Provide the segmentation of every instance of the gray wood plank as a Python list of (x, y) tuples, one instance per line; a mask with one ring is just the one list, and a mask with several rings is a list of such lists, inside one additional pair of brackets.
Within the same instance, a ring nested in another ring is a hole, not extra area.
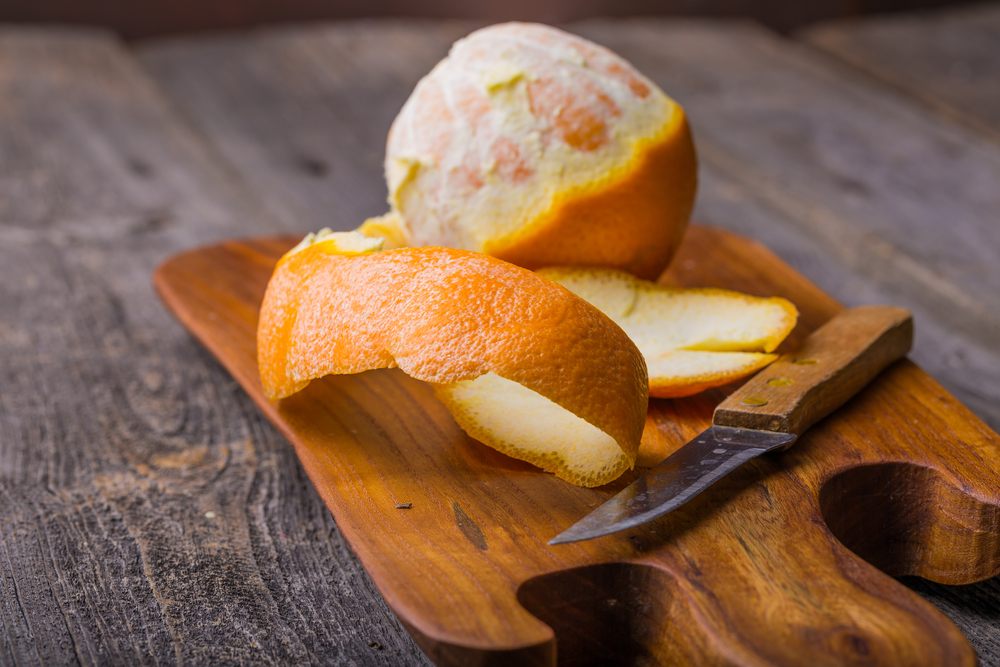
[(99, 32), (0, 29), (0, 665), (277, 664), (429, 664), (387, 608), (350, 551), (288, 446), (222, 369), (169, 316), (152, 292), (149, 276), (159, 261), (181, 249), (227, 237), (281, 232), (289, 225), (266, 210), (234, 173), (186, 127), (131, 56), (116, 40)]
[[(702, 160), (698, 218), (757, 238), (846, 304), (881, 302), (906, 305), (917, 315), (918, 335), (914, 358), (990, 424), (1000, 427), (1000, 292), (998, 203), (1000, 153), (961, 129), (948, 126), (877, 84), (863, 81), (807, 47), (792, 45), (748, 23), (597, 21), (569, 27), (624, 54), (688, 108)], [(139, 52), (140, 59), (191, 121), (279, 215), (293, 217), (303, 231), (332, 223), (343, 229), (354, 227), (366, 216), (384, 210), (381, 159), (388, 125), (413, 86), (466, 28), (363, 22), (266, 31), (223, 38), (174, 40), (147, 44)], [(971, 638), (985, 664), (1000, 664), (996, 648), (1000, 626), (989, 612), (998, 600), (988, 581), (961, 605), (947, 604), (920, 582), (908, 582), (937, 603)], [(290, 158), (304, 147), (315, 149), (309, 156), (338, 167), (328, 169), (321, 184), (306, 179)], [(348, 184), (364, 194), (331, 213)], [(329, 101), (349, 98), (350, 108), (368, 109), (367, 115), (347, 114)], [(351, 156), (342, 153), (346, 136), (366, 138)], [(294, 91), (282, 78), (295, 74)], [(389, 66), (393, 77), (378, 71)]]
[(261, 193), (269, 211), (304, 232), (328, 226), (336, 230), (354, 229), (366, 218), (388, 210), (382, 167), (386, 137), (392, 121), (418, 80), (445, 55), (452, 42), (471, 31), (476, 24), (465, 22), (401, 22), (385, 21), (295, 27), (237, 33), (213, 38), (182, 38), (153, 43), (139, 51), (140, 58), (177, 105), (229, 161), (250, 186)]
[(805, 29), (795, 36), (859, 68), (867, 73), (921, 101), (944, 116), (962, 123), (1000, 143), (1000, 3), (993, 2), (988, 4), (929, 12), (901, 14), (827, 23)]

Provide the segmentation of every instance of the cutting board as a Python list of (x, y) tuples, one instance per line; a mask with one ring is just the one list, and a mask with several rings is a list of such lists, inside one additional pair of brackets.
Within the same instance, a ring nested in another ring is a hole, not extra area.
[[(891, 577), (910, 574), (947, 584), (967, 584), (1000, 574), (1000, 438), (923, 371), (907, 360), (896, 363), (841, 409), (814, 427), (791, 450), (752, 461), (673, 513), (640, 528), (582, 543), (548, 546), (546, 542), (637, 477), (639, 469), (606, 486), (588, 490), (572, 486), (532, 466), (507, 457), (465, 436), (428, 386), (394, 369), (323, 378), (295, 396), (270, 404), (262, 394), (256, 367), (255, 332), (258, 308), (274, 264), (299, 238), (283, 237), (232, 241), (174, 256), (153, 277), (160, 295), (183, 324), (219, 359), (291, 443), (342, 532), (391, 608), (425, 652), (438, 664), (959, 665), (975, 665), (975, 654), (955, 626), (934, 608)], [(789, 298), (802, 312), (799, 324), (782, 348), (789, 351), (842, 307), (758, 243), (720, 230), (694, 225), (662, 283), (687, 286), (715, 286)], [(710, 424), (713, 408), (734, 386), (683, 399), (651, 400), (641, 457), (646, 462), (660, 460)]]

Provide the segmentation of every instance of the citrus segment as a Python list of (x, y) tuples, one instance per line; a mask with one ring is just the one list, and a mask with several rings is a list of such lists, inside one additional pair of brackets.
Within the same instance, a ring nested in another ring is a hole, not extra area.
[(648, 367), (650, 396), (675, 397), (688, 395), (750, 375), (774, 360), (777, 355), (771, 354), (794, 327), (797, 320), (797, 309), (786, 299), (754, 297), (727, 290), (707, 288), (684, 289), (664, 287), (615, 270), (558, 267), (539, 270), (539, 274), (564, 286), (608, 315), (626, 332), (643, 354)]
[(508, 23), (484, 28), (455, 43), (448, 55), (419, 83), (393, 123), (387, 143), (385, 167), (391, 211), (407, 244), (448, 246), (484, 252), (530, 268), (567, 263), (620, 267), (646, 277), (656, 277), (669, 262), (685, 231), (696, 191), (696, 157), (684, 110), (622, 58), (597, 44), (544, 25)]
[[(531, 272), (481, 254), (446, 248), (409, 248), (379, 252), (335, 252), (336, 244), (319, 242), (285, 256), (276, 268), (266, 291), (258, 326), (258, 361), (264, 393), (273, 400), (294, 394), (316, 377), (397, 366), (415, 378), (439, 384), (464, 383), (490, 373), (516, 384), (603, 432), (615, 443), (614, 460), (624, 457), (628, 468), (633, 462), (645, 421), (647, 376), (642, 356), (623, 331), (602, 313), (562, 287)], [(527, 421), (525, 433), (539, 432), (535, 439), (500, 449), (543, 466), (552, 456), (530, 453), (546, 451), (547, 420), (536, 425)], [(589, 480), (608, 468), (608, 454), (578, 464), (579, 452), (571, 448), (564, 452), (569, 477)], [(497, 431), (490, 421), (483, 429)]]

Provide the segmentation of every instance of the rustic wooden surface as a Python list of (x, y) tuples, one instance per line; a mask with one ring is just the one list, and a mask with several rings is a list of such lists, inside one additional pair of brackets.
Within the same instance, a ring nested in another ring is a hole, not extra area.
[[(147, 278), (158, 261), (175, 251), (223, 237), (353, 226), (364, 216), (385, 211), (381, 164), (385, 131), (414, 84), (470, 26), (447, 23), (393, 22), (278, 29), (154, 44), (138, 52), (145, 71), (107, 34), (6, 28), (0, 35), (0, 467), (0, 511), (1, 663), (21, 664), (268, 663), (427, 664), (372, 588), (289, 449), (230, 379), (157, 305)], [(744, 24), (594, 22), (578, 28), (632, 58), (689, 109), (702, 156), (700, 218), (758, 238), (840, 301), (896, 303), (913, 310), (917, 324), (916, 360), (994, 428), (1000, 427), (1000, 382), (994, 301), (997, 293), (996, 150), (968, 124), (958, 126), (914, 103), (897, 83), (890, 89), (847, 65)], [(908, 577), (904, 579), (958, 623), (986, 665), (1000, 664), (1000, 582), (947, 587)]]
[(798, 37), (857, 67), (866, 73), (916, 99), (947, 118), (965, 124), (982, 135), (1000, 143), (1000, 39), (1000, 4), (995, 2), (961, 9), (899, 15), (826, 24), (802, 30)]
[[(563, 663), (800, 665), (804, 664), (975, 665), (975, 654), (958, 631), (927, 603), (858, 556), (891, 574), (916, 574), (951, 585), (979, 580), (1000, 573), (1000, 437), (907, 360), (894, 364), (836, 414), (814, 426), (786, 454), (752, 461), (678, 510), (641, 528), (571, 545), (545, 543), (634, 478), (635, 472), (597, 490), (573, 487), (528, 465), (507, 458), (465, 436), (426, 386), (394, 370), (324, 378), (275, 405), (265, 399), (256, 364), (257, 311), (275, 262), (296, 240), (282, 237), (208, 247), (171, 258), (154, 276), (158, 291), (186, 326), (213, 352), (294, 445), (306, 470), (385, 598), (422, 647), (439, 664), (555, 664), (556, 638)], [(784, 349), (824, 345), (804, 336), (840, 309), (829, 298), (761, 246), (721, 231), (692, 227), (666, 280), (673, 285), (704, 285), (786, 297), (799, 307), (802, 319)], [(711, 423), (714, 406), (724, 389), (702, 396), (653, 402), (654, 427), (675, 449)], [(909, 343), (908, 313), (900, 308), (877, 322), (889, 335), (871, 348), (899, 358)], [(618, 605), (619, 623), (607, 623), (608, 604)]]
[(151, 270), (168, 254), (216, 239), (281, 230), (253, 194), (181, 121), (129, 54), (108, 35), (75, 31), (0, 31), (0, 609), (0, 665), (278, 664), (427, 664), (425, 659), (379, 597), (348, 548), (286, 441), (268, 424), (238, 386), (161, 306), (150, 285)]
[[(689, 109), (700, 151), (701, 185), (696, 217), (757, 238), (845, 304), (896, 303), (913, 311), (918, 328), (914, 358), (991, 426), (1000, 428), (1000, 349), (995, 312), (937, 268), (950, 268), (987, 299), (991, 294), (983, 284), (1000, 279), (996, 266), (996, 181), (998, 153), (966, 128), (949, 125), (892, 89), (858, 77), (855, 69), (743, 23), (647, 22), (593, 22), (573, 28), (624, 53)], [(268, 194), (269, 205), (304, 231), (332, 223), (349, 229), (359, 217), (385, 210), (381, 171), (381, 145), (353, 152), (352, 172), (337, 177), (343, 156), (332, 143), (358, 135), (381, 137), (411, 87), (470, 25), (357, 23), (271, 30), (219, 38), (178, 40), (151, 44), (138, 51), (144, 65), (209, 141), (239, 169), (255, 190)], [(1000, 664), (1000, 583), (948, 589), (912, 579), (907, 582), (937, 601), (969, 635), (985, 664)], [(316, 180), (306, 179), (292, 158), (307, 147)], [(359, 129), (352, 108), (371, 108), (366, 117), (376, 129)], [(978, 248), (986, 260), (963, 256), (956, 245)], [(387, 43), (407, 56), (387, 61)], [(339, 186), (343, 178), (352, 179), (350, 192)], [(888, 225), (887, 236), (875, 231)]]

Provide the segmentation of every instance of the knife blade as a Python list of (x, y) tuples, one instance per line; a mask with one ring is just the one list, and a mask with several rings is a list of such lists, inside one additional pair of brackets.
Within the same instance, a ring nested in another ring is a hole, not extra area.
[(862, 306), (841, 312), (807, 337), (795, 353), (783, 355), (724, 400), (714, 411), (713, 425), (584, 518), (548, 542), (552, 545), (587, 540), (638, 526), (676, 509), (736, 468), (765, 453), (789, 448), (804, 431), (848, 401), (889, 365), (904, 357), (912, 347), (913, 327), (911, 314), (903, 308), (884, 306)]

